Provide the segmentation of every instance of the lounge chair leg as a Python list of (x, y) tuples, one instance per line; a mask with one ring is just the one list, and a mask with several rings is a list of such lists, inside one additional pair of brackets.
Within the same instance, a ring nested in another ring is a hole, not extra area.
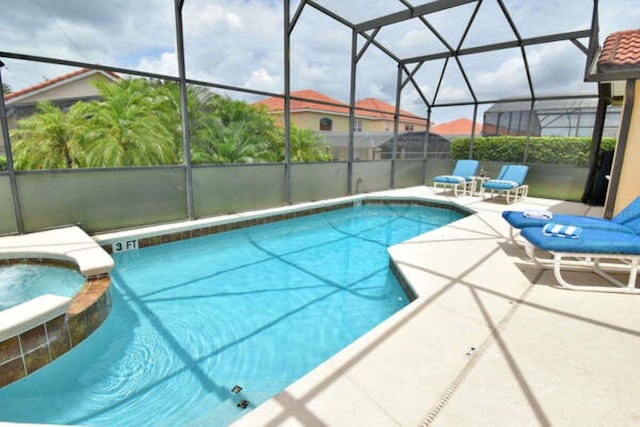
[(640, 289), (636, 289), (636, 284), (638, 265), (638, 257), (631, 258), (628, 282), (626, 284), (619, 281), (609, 274), (599, 268), (599, 263), (594, 262), (592, 266), (592, 271), (615, 286), (599, 286), (575, 285), (568, 282), (563, 278), (561, 270), (563, 253), (554, 253), (553, 264), (553, 269), (555, 278), (560, 285), (566, 289), (584, 291), (606, 292), (619, 293), (640, 293)]
[(510, 227), (509, 230), (509, 239), (511, 243), (517, 246), (518, 246), (518, 244), (515, 239), (516, 237), (514, 227)]
[(534, 246), (527, 241), (525, 241), (525, 251), (527, 255), (530, 259), (532, 261), (537, 265), (541, 265), (541, 264), (535, 255), (535, 250)]
[(634, 291), (635, 289), (637, 277), (638, 265), (638, 258), (633, 258), (631, 262), (631, 269), (627, 286), (630, 291)]

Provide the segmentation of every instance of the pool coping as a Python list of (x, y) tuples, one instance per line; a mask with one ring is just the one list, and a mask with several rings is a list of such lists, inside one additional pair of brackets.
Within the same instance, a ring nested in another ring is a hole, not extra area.
[(437, 207), (449, 209), (468, 215), (474, 214), (474, 210), (446, 201), (417, 197), (400, 197), (383, 193), (372, 193), (364, 195), (357, 195), (277, 207), (263, 210), (217, 216), (150, 226), (97, 234), (92, 238), (109, 253), (117, 252), (113, 247), (116, 242), (134, 242), (129, 245), (130, 249), (124, 245), (122, 252), (192, 238), (254, 226), (353, 206), (358, 203), (392, 202), (403, 203), (414, 203), (426, 206)]
[(77, 226), (72, 226), (21, 235), (0, 237), (0, 260), (13, 259), (50, 259), (70, 262), (75, 264), (82, 275), (88, 278), (96, 278), (101, 277), (109, 273), (114, 265), (113, 259), (96, 243), (94, 239)]

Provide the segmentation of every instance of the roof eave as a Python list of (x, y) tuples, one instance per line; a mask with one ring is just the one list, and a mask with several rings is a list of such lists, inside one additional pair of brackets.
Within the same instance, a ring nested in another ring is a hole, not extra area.
[(116, 82), (120, 80), (120, 78), (113, 74), (100, 70), (88, 70), (87, 72), (78, 74), (57, 82), (39, 88), (32, 91), (29, 91), (5, 101), (5, 105), (10, 105), (15, 104), (24, 99), (29, 98), (40, 93), (50, 90), (95, 74), (100, 74), (112, 81)]
[(640, 78), (640, 66), (632, 68), (624, 68), (604, 70), (598, 70), (594, 72), (587, 75), (586, 81), (592, 82), (616, 81), (637, 79)]

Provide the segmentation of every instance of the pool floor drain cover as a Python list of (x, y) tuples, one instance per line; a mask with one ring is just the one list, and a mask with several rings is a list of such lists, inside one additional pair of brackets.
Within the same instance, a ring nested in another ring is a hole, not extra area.
[(240, 400), (242, 401), (238, 402), (237, 407), (244, 409), (248, 407), (249, 403), (249, 401), (245, 400)]
[(235, 385), (231, 390), (231, 392), (235, 394), (239, 393), (242, 389), (242, 387), (238, 385)]

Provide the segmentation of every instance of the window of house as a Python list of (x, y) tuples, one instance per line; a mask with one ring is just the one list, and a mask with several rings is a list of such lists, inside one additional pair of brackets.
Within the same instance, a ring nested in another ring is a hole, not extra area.
[(363, 127), (364, 129), (363, 122), (364, 121), (356, 119), (355, 123), (355, 127), (354, 131), (357, 132), (363, 132)]
[(323, 117), (325, 118), (321, 118), (319, 124), (319, 129), (322, 131), (331, 131), (332, 129), (332, 120), (329, 118)]
[(404, 130), (410, 132), (414, 130), (414, 125), (412, 124), (405, 124), (404, 126)]
[(385, 132), (389, 132), (391, 129), (391, 123), (387, 121), (385, 123)]

